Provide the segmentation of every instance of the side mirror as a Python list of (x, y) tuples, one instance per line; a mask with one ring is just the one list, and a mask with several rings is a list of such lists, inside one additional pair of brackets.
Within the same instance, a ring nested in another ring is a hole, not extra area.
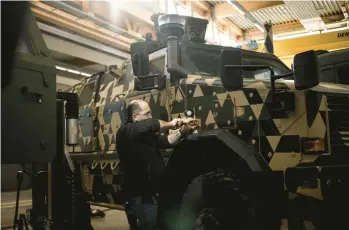
[(298, 90), (302, 90), (311, 88), (319, 84), (320, 80), (320, 70), (317, 55), (315, 51), (311, 50), (312, 51), (308, 51), (295, 55), (293, 65), (294, 74), (295, 82), (295, 88)]
[(136, 90), (140, 90), (140, 91), (156, 89), (160, 90), (165, 88), (166, 86), (166, 76), (164, 75), (149, 75), (151, 76), (135, 77), (134, 80), (134, 89)]
[(137, 52), (132, 55), (132, 60), (133, 74), (138, 77), (144, 76), (149, 74), (149, 58), (148, 53), (144, 51), (145, 52)]
[(223, 86), (224, 87), (228, 90), (240, 90), (243, 86), (243, 73), (242, 58), (242, 54), (240, 50), (227, 50), (223, 49), (221, 52), (220, 57), (220, 76)]

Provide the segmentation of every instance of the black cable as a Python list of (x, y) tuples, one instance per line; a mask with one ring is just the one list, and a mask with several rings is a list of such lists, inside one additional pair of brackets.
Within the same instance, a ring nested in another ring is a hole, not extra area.
[(76, 195), (77, 194), (76, 187), (76, 173), (77, 172), (73, 171), (71, 173), (71, 207), (71, 226), (72, 230), (76, 229)]
[(30, 168), (23, 164), (19, 165), (22, 167), (23, 171), (26, 175), (30, 177), (31, 181), (33, 178), (33, 177), (31, 173), (31, 168)]
[(16, 228), (17, 222), (19, 225), (19, 220), (21, 219), (17, 219), (18, 215), (19, 200), (20, 194), (21, 185), (23, 180), (23, 175), (21, 171), (18, 171), (17, 174), (17, 187), (16, 202), (15, 213), (13, 225), (13, 230), (17, 229)]

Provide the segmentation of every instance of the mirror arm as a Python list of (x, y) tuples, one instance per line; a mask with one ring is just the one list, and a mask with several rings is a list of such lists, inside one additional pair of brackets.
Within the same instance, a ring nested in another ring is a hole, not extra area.
[(275, 72), (272, 72), (271, 79), (272, 95), (272, 104), (274, 109), (274, 104), (276, 101), (276, 90), (275, 81), (279, 79), (281, 79), (287, 77), (293, 76), (294, 73), (292, 72), (286, 74), (280, 75), (275, 76), (274, 73)]
[(271, 71), (272, 75), (274, 75), (274, 71), (270, 66), (262, 65), (225, 65), (226, 68), (242, 68), (244, 70), (254, 70), (265, 69), (269, 69)]
[(282, 75), (278, 75), (276, 76), (275, 77), (274, 72), (271, 67), (270, 69), (271, 73), (271, 79), (272, 95), (272, 103), (273, 105), (276, 100), (275, 91), (276, 93), (275, 84), (275, 80), (277, 80), (283, 78), (288, 77), (293, 75), (293, 72)]
[[(160, 74), (155, 74), (153, 75), (137, 76), (135, 76), (135, 78), (144, 79), (156, 79), (160, 76), (162, 75)], [(142, 90), (143, 91), (155, 89), (161, 90), (161, 88), (162, 90), (161, 85), (158, 84), (158, 87), (142, 87), (141, 91)], [(136, 85), (136, 83), (138, 87), (136, 88), (140, 88), (138, 83), (136, 80), (134, 84)]]
[(233, 68), (233, 69), (237, 68), (241, 68), (244, 70), (251, 70), (268, 69), (270, 72), (271, 85), (272, 97), (272, 105), (274, 105), (274, 103), (276, 100), (275, 92), (276, 90), (275, 84), (275, 80), (279, 79), (283, 77), (285, 77), (285, 75), (277, 76), (275, 76), (274, 70), (270, 66), (262, 65), (226, 65), (225, 68)]
[(293, 76), (294, 74), (294, 72), (291, 72), (286, 74), (274, 76), (274, 78), (275, 80), (287, 77)]
[(155, 75), (151, 75), (139, 76), (136, 77), (144, 79), (150, 78), (154, 78), (159, 76), (161, 74), (153, 74)]
[(179, 59), (178, 54), (179, 56), (178, 49), (179, 51), (178, 44), (178, 38), (174, 36), (170, 36), (167, 40), (167, 71), (170, 73), (178, 74), (183, 76), (184, 77), (188, 77), (186, 76), (190, 73), (188, 71), (181, 66), (179, 65), (178, 60)]

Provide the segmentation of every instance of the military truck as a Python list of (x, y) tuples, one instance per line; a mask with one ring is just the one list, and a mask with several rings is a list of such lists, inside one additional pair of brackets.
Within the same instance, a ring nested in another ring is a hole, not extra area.
[(318, 229), (345, 229), (333, 227), (346, 217), (339, 205), (348, 201), (349, 135), (349, 49), (330, 52), (306, 51), (295, 56), (292, 70), (274, 55), (229, 47), (205, 44), (207, 20), (171, 14), (157, 14), (152, 17), (157, 33), (157, 40), (148, 40), (131, 44), (131, 58), (118, 67), (86, 78), (69, 90), (79, 95), (79, 145), (68, 146), (70, 155), (82, 167), (83, 188), (89, 195), (89, 203), (119, 209), (122, 201), (120, 194), (122, 179), (115, 139), (118, 130), (126, 117), (126, 106), (132, 99), (143, 99), (149, 103), (153, 117), (168, 121), (178, 117), (193, 117), (199, 121), (200, 127), (172, 149), (162, 151), (166, 166), (164, 191), (160, 195), (160, 217), (161, 229), (200, 229), (204, 226), (210, 229), (280, 229), (281, 220), (288, 219), (288, 229), (299, 229), (309, 222)]

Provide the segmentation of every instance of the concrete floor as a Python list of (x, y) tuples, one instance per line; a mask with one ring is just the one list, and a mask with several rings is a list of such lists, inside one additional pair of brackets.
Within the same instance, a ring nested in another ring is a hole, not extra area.
[[(129, 230), (129, 227), (124, 211), (105, 209), (107, 208), (95, 207), (92, 206), (92, 208), (97, 208), (101, 210), (105, 210), (105, 214), (106, 214), (104, 218), (96, 217), (92, 217), (92, 224), (95, 230)], [(2, 229), (8, 226), (13, 226), (13, 220), (15, 212), (16, 192), (1, 192), (1, 227)], [(21, 191), (20, 197), (20, 201), (18, 213), (21, 214), (25, 214), (26, 209), (31, 208), (31, 190)], [(11, 228), (5, 228), (8, 229), (13, 229)]]
[[(95, 230), (129, 230), (129, 227), (125, 213), (122, 211), (116, 210), (112, 210), (104, 208), (91, 206), (92, 208), (96, 208), (101, 210), (105, 210), (105, 218), (95, 217), (92, 218), (92, 225)], [(3, 228), (7, 226), (12, 226), (14, 217), (16, 196), (16, 192), (1, 192), (1, 229), (13, 229), (11, 228)], [(31, 190), (21, 191), (19, 209), (18, 214), (25, 214), (26, 209), (31, 208)], [(283, 220), (283, 226), (280, 230), (287, 230), (286, 224)], [(307, 229), (313, 229), (308, 227)]]

